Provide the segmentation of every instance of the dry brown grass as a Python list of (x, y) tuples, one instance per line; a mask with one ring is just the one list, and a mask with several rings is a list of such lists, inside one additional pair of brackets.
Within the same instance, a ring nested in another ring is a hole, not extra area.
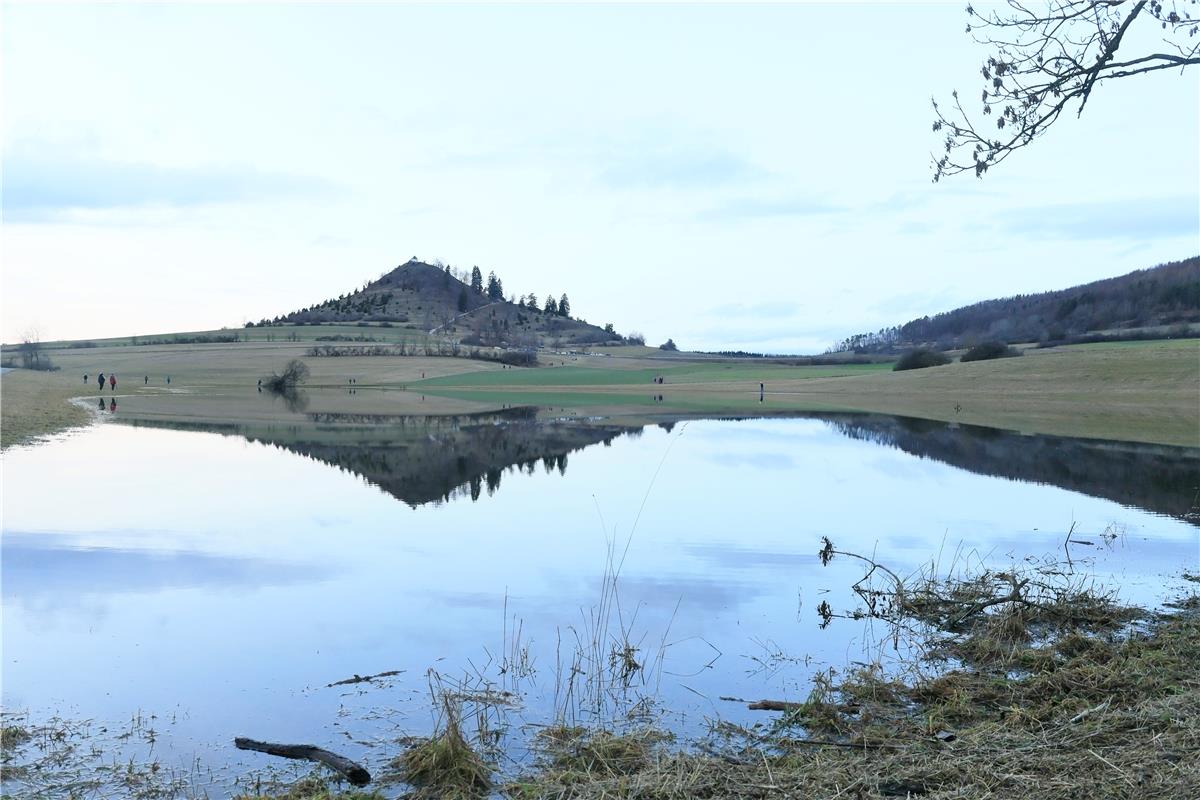
[(961, 576), (936, 578), (927, 570), (904, 578), (873, 560), (838, 551), (826, 539), (821, 558), (858, 558), (867, 572), (855, 588), (861, 608), (827, 617), (871, 618), (887, 624), (909, 645), (902, 669), (886, 671), (876, 666), (816, 675), (808, 700), (788, 709), (769, 729), (718, 725), (713, 738), (692, 748), (668, 750), (652, 739), (648, 746), (607, 732), (570, 729), (548, 736), (551, 757), (504, 789), (513, 798), (578, 798), (585, 800), (660, 800), (690, 798), (858, 798), (920, 797), (935, 800), (1050, 800), (1200, 797), (1200, 615), (1196, 596), (1172, 604), (1178, 610), (1161, 616), (1121, 605), (1066, 564), (1045, 560), (1001, 572), (960, 570)]
[(20, 369), (7, 372), (0, 376), (0, 448), (32, 442), (42, 437), (87, 424), (91, 418), (87, 410), (71, 403), (70, 398), (88, 395), (96, 387), (82, 383), (82, 376), (64, 372), (39, 372)]
[(583, 771), (557, 761), (504, 787), (507, 796), (529, 800), (534, 798), (629, 799), (847, 797), (869, 800), (906, 796), (943, 800), (1006, 798), (1037, 800), (1200, 797), (1200, 622), (1194, 615), (1160, 619), (1150, 632), (1119, 640), (1090, 637), (1048, 644), (1042, 668), (1014, 679), (1001, 673), (954, 671), (906, 685), (867, 674), (851, 674), (767, 734), (740, 730), (735, 743), (710, 752), (659, 752), (656, 757), (636, 760), (636, 769)]

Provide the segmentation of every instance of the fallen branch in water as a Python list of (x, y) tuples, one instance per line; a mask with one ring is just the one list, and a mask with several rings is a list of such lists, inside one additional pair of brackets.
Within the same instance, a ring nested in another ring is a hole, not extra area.
[(805, 703), (773, 700), (762, 700), (748, 704), (748, 710), (779, 711), (790, 711), (799, 709), (804, 707)]
[(328, 684), (326, 688), (331, 688), (337, 686), (354, 684), (371, 681), (375, 679), (394, 676), (402, 674), (405, 670), (391, 670), (372, 675), (362, 676), (355, 674), (350, 678), (345, 679)]
[(368, 771), (356, 762), (332, 752), (310, 745), (290, 745), (264, 742), (237, 736), (234, 741), (236, 749), (255, 751), (286, 758), (316, 761), (343, 775), (352, 786), (364, 786), (371, 782), (371, 777)]

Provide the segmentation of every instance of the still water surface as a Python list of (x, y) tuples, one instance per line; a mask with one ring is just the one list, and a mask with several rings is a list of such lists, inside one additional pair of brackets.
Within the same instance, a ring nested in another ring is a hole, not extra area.
[[(823, 568), (815, 557), (822, 538), (903, 569), (979, 559), (998, 565), (1059, 552), (1069, 527), (1085, 542), (1072, 551), (1132, 601), (1155, 602), (1200, 560), (1200, 533), (1194, 516), (1200, 451), (1054, 439), (877, 417), (690, 421), (630, 430), (601, 421), (545, 423), (519, 413), (452, 419), (314, 420), (312, 430), (291, 427), (186, 431), (109, 424), (3, 456), (3, 706), (41, 717), (125, 720), (140, 710), (166, 720), (156, 756), (178, 767), (202, 759), (249, 768), (264, 761), (229, 748), (233, 736), (322, 744), (372, 764), (393, 752), (370, 744), (429, 730), (428, 668), (447, 676), (483, 675), (522, 696), (524, 721), (544, 721), (562, 701), (553, 690), (599, 596), (608, 552), (622, 558), (618, 610), (648, 668), (632, 687), (671, 709), (676, 727), (696, 731), (705, 718), (753, 719), (754, 715), (720, 697), (802, 699), (813, 671), (873, 656), (871, 631), (847, 623), (820, 630), (815, 608), (823, 599), (849, 606), (845, 587), (862, 573), (845, 559)], [(384, 685), (326, 686), (334, 680), (388, 670), (405, 671)], [(519, 687), (503, 659), (526, 651), (534, 673)]]

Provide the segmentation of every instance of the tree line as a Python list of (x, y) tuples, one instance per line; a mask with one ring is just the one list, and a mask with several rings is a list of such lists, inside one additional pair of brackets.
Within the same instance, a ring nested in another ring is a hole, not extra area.
[(1120, 331), (1174, 325), (1185, 331), (1191, 323), (1200, 322), (1200, 257), (1195, 257), (1063, 290), (988, 300), (872, 332), (853, 334), (834, 345), (826, 352), (880, 353), (924, 345), (944, 349), (956, 349), (990, 341), (1006, 343), (1071, 341), (1098, 331), (1116, 331), (1109, 338), (1121, 338)]

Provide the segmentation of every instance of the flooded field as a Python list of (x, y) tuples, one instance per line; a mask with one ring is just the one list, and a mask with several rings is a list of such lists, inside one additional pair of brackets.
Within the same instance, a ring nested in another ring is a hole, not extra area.
[[(546, 722), (659, 717), (681, 735), (696, 734), (715, 718), (749, 723), (762, 716), (728, 699), (803, 699), (815, 672), (889, 656), (886, 638), (866, 624), (820, 625), (819, 604), (844, 607), (863, 567), (846, 558), (821, 566), (822, 537), (902, 571), (973, 564), (1000, 565), (1067, 553), (1129, 601), (1154, 604), (1200, 559), (1197, 499), (1200, 451), (1176, 448), (1050, 438), (886, 417), (831, 415), (824, 418), (663, 421), (639, 428), (604, 420), (555, 420), (518, 410), (498, 414), (450, 417), (311, 418), (307, 425), (197, 426), (190, 430), (105, 424), (51, 443), (5, 452), (3, 528), (3, 706), (32, 720), (91, 720), (92, 731), (128, 732), (164, 766), (219, 794), (239, 775), (269, 761), (231, 748), (234, 736), (319, 744), (378, 767), (399, 737), (427, 733), (435, 719), (430, 686), (487, 694), (498, 736), (518, 740)], [(385, 678), (330, 685), (387, 671)]]

